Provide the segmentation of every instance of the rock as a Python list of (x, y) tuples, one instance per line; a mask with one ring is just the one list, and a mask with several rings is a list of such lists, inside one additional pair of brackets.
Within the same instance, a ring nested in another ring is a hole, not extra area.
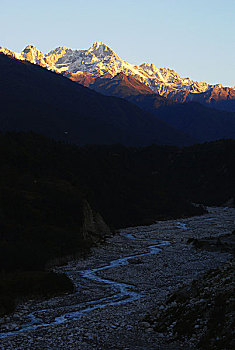
[(176, 307), (177, 305), (177, 303), (175, 301), (173, 302), (168, 306), (172, 307)]
[(140, 325), (145, 328), (146, 328), (150, 327), (150, 323), (148, 322), (141, 322)]
[(164, 334), (162, 333), (158, 333), (158, 337), (161, 338), (165, 337), (164, 336)]
[(147, 327), (146, 332), (152, 332), (153, 330), (153, 328), (148, 328)]
[(111, 324), (110, 327), (114, 329), (118, 327), (117, 326), (113, 324)]

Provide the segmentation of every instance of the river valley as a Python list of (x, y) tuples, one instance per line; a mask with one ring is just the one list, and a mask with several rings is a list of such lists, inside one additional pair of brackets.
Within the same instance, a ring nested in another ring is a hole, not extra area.
[(152, 310), (171, 293), (183, 284), (189, 283), (207, 270), (221, 265), (230, 258), (230, 254), (218, 252), (199, 251), (187, 243), (188, 238), (199, 238), (223, 235), (230, 232), (234, 229), (235, 209), (231, 208), (209, 208), (209, 213), (201, 216), (177, 220), (160, 221), (150, 226), (142, 226), (120, 230), (118, 234), (108, 239), (104, 245), (94, 248), (91, 255), (87, 259), (70, 261), (67, 265), (54, 268), (55, 272), (65, 272), (74, 282), (76, 289), (74, 293), (46, 300), (31, 300), (18, 306), (14, 314), (0, 320), (0, 349), (80, 349), (84, 350), (95, 349), (100, 350), (119, 349), (126, 350), (187, 349), (183, 343), (169, 343), (160, 335), (152, 330), (144, 327), (142, 321), (145, 315)]

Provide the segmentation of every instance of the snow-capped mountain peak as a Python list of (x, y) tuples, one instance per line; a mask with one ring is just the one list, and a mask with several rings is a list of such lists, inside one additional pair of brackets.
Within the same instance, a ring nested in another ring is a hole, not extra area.
[(44, 54), (34, 46), (32, 45), (28, 45), (21, 53), (22, 57), (26, 60), (31, 62), (31, 63), (43, 65), (45, 66), (46, 64)]
[(91, 54), (95, 55), (95, 56), (100, 58), (104, 58), (108, 56), (116, 56), (118, 57), (112, 49), (111, 49), (106, 45), (100, 41), (95, 41), (92, 46), (87, 50), (87, 54), (91, 53)]
[(53, 54), (58, 55), (63, 54), (67, 51), (65, 50), (68, 50), (66, 46), (62, 46), (55, 48), (56, 49), (50, 51), (50, 52), (45, 55), (45, 56), (49, 56)]
[(54, 67), (58, 62), (58, 61), (66, 55), (68, 55), (72, 53), (72, 50), (67, 48), (66, 46), (61, 46), (56, 48), (45, 55), (46, 61), (49, 65)]
[(103, 42), (99, 41), (95, 41), (88, 51), (95, 51), (99, 49), (100, 48), (105, 49), (103, 48), (108, 48), (107, 45), (106, 46)]
[(164, 83), (167, 83), (167, 81), (162, 75), (160, 69), (162, 69), (163, 68), (158, 68), (154, 65), (152, 64), (144, 63), (139, 66), (150, 76), (155, 77), (156, 77), (156, 78)]
[[(155, 92), (166, 97), (172, 97), (179, 93), (184, 97), (187, 93), (195, 94), (207, 91), (215, 87), (215, 85), (194, 81), (189, 78), (182, 78), (178, 73), (171, 69), (167, 68), (157, 68), (153, 63), (144, 63), (138, 66), (129, 63), (123, 60), (109, 47), (101, 41), (95, 41), (89, 49), (75, 50), (62, 46), (56, 48), (45, 55), (33, 45), (29, 45), (20, 53), (16, 53), (7, 49), (0, 47), (0, 51), (15, 58), (23, 60), (27, 60), (33, 63), (38, 64), (56, 72), (64, 74), (72, 79), (76, 75), (87, 73), (92, 74), (98, 77), (106, 75), (113, 77), (120, 73), (130, 76), (135, 78), (149, 87)], [(218, 86), (224, 86), (217, 84)]]

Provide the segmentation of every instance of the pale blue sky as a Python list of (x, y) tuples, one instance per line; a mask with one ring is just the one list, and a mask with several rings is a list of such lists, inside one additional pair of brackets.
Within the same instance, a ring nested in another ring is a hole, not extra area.
[(19, 52), (28, 44), (32, 44), (45, 53), (58, 46), (65, 46), (76, 49), (84, 49), (90, 47), (93, 42), (97, 40), (105, 43), (109, 46), (122, 58), (130, 63), (139, 64), (146, 62), (152, 63), (159, 67), (167, 67), (176, 70), (181, 76), (211, 83), (221, 83), (227, 86), (235, 86), (235, 0), (120, 0), (116, 1), (108, 0), (45, 0), (36, 1), (30, 0), (0, 0), (0, 46)]

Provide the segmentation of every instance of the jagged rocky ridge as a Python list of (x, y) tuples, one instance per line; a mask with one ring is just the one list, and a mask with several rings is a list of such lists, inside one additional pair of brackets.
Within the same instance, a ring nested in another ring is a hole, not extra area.
[(121, 72), (128, 76), (134, 77), (152, 90), (160, 95), (174, 100), (178, 102), (196, 101), (204, 104), (208, 104), (219, 109), (225, 109), (229, 111), (235, 111), (235, 90), (232, 88), (224, 87), (220, 84), (212, 85), (205, 82), (200, 82), (194, 81), (189, 78), (182, 78), (178, 73), (171, 69), (167, 68), (157, 68), (154, 64), (144, 63), (138, 66), (130, 64), (119, 57), (115, 52), (102, 42), (97, 41), (87, 50), (74, 50), (64, 47), (66, 46), (59, 47), (45, 54), (32, 45), (28, 45), (21, 53), (16, 53), (8, 49), (0, 48), (0, 52), (22, 60), (27, 60), (33, 63), (38, 64), (51, 70), (64, 74), (74, 80), (81, 79), (80, 76), (88, 73), (98, 77), (107, 75), (113, 77)]

